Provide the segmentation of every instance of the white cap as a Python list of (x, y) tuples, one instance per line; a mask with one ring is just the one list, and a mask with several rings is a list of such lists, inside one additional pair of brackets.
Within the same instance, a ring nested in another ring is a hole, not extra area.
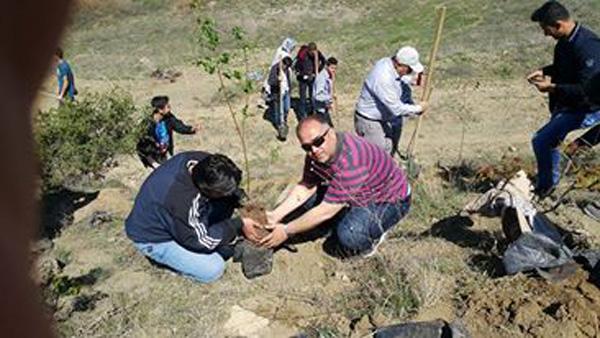
[(419, 61), (419, 54), (415, 48), (408, 46), (399, 49), (396, 54), (395, 57), (396, 62), (407, 65), (411, 68), (414, 73), (421, 73), (424, 69), (423, 65)]

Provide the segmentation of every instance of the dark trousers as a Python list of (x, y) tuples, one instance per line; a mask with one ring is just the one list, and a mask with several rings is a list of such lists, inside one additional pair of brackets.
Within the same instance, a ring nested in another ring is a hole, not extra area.
[(305, 118), (310, 112), (311, 114), (313, 110), (311, 102), (312, 102), (312, 87), (315, 80), (299, 80), (299, 95), (298, 118), (301, 119)]

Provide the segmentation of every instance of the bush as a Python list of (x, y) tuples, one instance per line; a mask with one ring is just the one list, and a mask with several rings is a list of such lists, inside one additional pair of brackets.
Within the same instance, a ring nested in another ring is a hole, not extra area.
[(77, 102), (67, 102), (57, 108), (39, 112), (34, 122), (34, 130), (37, 146), (43, 190), (47, 191), (81, 182), (83, 178), (97, 178), (110, 164), (116, 154), (133, 152), (140, 133), (136, 119), (136, 109), (131, 95), (120, 89), (114, 89), (109, 92), (100, 94), (96, 93), (84, 96)]

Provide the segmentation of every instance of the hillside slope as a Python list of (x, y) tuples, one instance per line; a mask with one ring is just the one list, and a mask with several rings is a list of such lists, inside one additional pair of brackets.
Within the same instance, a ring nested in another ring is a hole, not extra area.
[[(600, 291), (587, 281), (584, 271), (560, 286), (522, 276), (499, 277), (498, 256), (503, 245), (499, 219), (457, 217), (455, 213), (478, 193), (461, 190), (439, 178), (435, 163), (456, 165), (460, 159), (479, 164), (498, 164), (503, 155), (531, 160), (530, 137), (547, 118), (546, 100), (522, 79), (528, 70), (550, 62), (553, 43), (528, 18), (538, 1), (448, 0), (448, 22), (440, 55), (440, 71), (433, 96), (431, 113), (424, 120), (417, 157), (425, 169), (416, 185), (411, 215), (397, 227), (378, 255), (367, 260), (338, 261), (322, 252), (322, 240), (300, 244), (298, 253), (278, 251), (272, 274), (252, 281), (244, 279), (239, 264), (230, 263), (223, 279), (213, 285), (200, 285), (153, 266), (136, 251), (123, 233), (123, 222), (145, 177), (149, 174), (133, 156), (120, 156), (117, 167), (109, 170), (96, 198), (73, 213), (74, 219), (42, 254), (45, 261), (59, 259), (65, 268), (53, 270), (56, 275), (49, 289), (55, 291), (57, 329), (64, 336), (241, 336), (282, 337), (304, 332), (312, 336), (364, 336), (375, 326), (413, 320), (460, 319), (475, 337), (591, 337), (600, 335)], [(241, 147), (233, 137), (233, 124), (215, 86), (216, 80), (191, 65), (195, 57), (204, 53), (194, 45), (194, 17), (184, 1), (134, 0), (86, 1), (75, 15), (65, 41), (67, 57), (75, 70), (80, 92), (101, 91), (116, 85), (130, 91), (138, 104), (145, 105), (153, 95), (167, 94), (178, 117), (204, 127), (198, 136), (176, 136), (177, 151), (196, 149), (225, 153), (242, 164)], [(282, 1), (221, 1), (204, 1), (204, 11), (225, 27), (243, 26), (254, 43), (250, 68), (263, 73), (282, 37), (293, 36), (301, 42), (316, 41), (325, 53), (340, 58), (336, 128), (352, 131), (354, 106), (363, 78), (374, 60), (391, 54), (402, 44), (414, 44), (426, 59), (433, 33), (434, 8), (441, 1), (310, 1), (301, 3)], [(293, 136), (285, 143), (278, 142), (270, 125), (261, 119), (262, 112), (253, 106), (247, 125), (255, 199), (272, 207), (283, 189), (298, 179), (304, 154)], [(585, 234), (588, 245), (600, 246), (600, 229), (570, 203), (550, 216), (564, 227)], [(600, 31), (600, 2), (592, 0), (566, 1), (579, 20)], [(184, 74), (173, 83), (149, 77), (156, 68), (178, 70)], [(88, 223), (95, 211), (109, 211), (114, 219), (93, 227)], [(414, 125), (410, 122), (404, 131), (403, 148)], [(41, 108), (54, 104), (42, 99)], [(259, 102), (258, 93), (250, 101)], [(292, 113), (289, 124), (296, 125)]]

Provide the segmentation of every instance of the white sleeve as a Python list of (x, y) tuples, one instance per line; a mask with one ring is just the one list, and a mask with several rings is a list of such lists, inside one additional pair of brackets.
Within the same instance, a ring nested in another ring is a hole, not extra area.
[(401, 88), (395, 85), (395, 79), (389, 77), (378, 81), (377, 81), (372, 89), (374, 93), (382, 104), (386, 106), (391, 114), (395, 116), (411, 116), (416, 115), (422, 112), (422, 107), (419, 105), (401, 103), (401, 94), (402, 96)]

